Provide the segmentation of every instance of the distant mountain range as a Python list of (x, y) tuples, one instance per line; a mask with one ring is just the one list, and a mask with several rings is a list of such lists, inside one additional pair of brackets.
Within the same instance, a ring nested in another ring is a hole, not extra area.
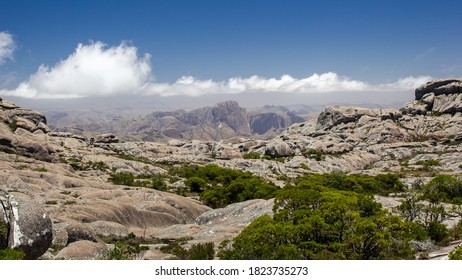
[(235, 101), (227, 101), (218, 103), (213, 106), (204, 107), (188, 111), (184, 110), (168, 111), (159, 111), (134, 118), (129, 118), (101, 112), (82, 111), (64, 112), (50, 112), (46, 114), (50, 127), (59, 131), (70, 132), (77, 134), (84, 134), (88, 137), (93, 133), (115, 133), (123, 140), (161, 141), (173, 138), (187, 140), (220, 140), (237, 136), (247, 136), (255, 134), (261, 135), (271, 132), (279, 131), (295, 123), (304, 122), (304, 118), (299, 115), (315, 112), (315, 108), (301, 105), (294, 107), (295, 112), (289, 108), (281, 106), (268, 106), (252, 111), (243, 108)]

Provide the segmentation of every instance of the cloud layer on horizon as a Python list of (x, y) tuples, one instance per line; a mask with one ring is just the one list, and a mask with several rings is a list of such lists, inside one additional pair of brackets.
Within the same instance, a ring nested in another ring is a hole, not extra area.
[(0, 65), (4, 63), (7, 59), (12, 59), (15, 46), (14, 41), (12, 35), (6, 32), (0, 32)]
[[(0, 89), (0, 95), (4, 95), (31, 98), (70, 98), (100, 96), (112, 96), (124, 94), (169, 96), (179, 95), (196, 96), (215, 94), (232, 94), (250, 92), (273, 92), (302, 94), (329, 92), (398, 91), (412, 90), (432, 78), (428, 76), (408, 77), (402, 78), (395, 82), (386, 84), (373, 85), (331, 72), (315, 74), (305, 78), (298, 79), (288, 75), (284, 75), (279, 78), (267, 78), (255, 75), (247, 78), (233, 77), (225, 81), (201, 80), (191, 76), (184, 76), (172, 83), (165, 83), (155, 82), (153, 78), (149, 54), (145, 54), (141, 57), (138, 56), (136, 47), (123, 43), (118, 46), (109, 47), (100, 42), (94, 42), (87, 45), (79, 44), (73, 54), (51, 67), (41, 65), (37, 71), (15, 89), (11, 90)], [(9, 57), (12, 53), (3, 56)]]

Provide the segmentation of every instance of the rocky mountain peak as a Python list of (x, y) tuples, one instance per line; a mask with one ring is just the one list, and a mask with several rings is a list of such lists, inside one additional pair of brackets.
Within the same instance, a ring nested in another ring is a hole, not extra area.
[(223, 123), (227, 125), (234, 130), (239, 133), (244, 134), (250, 134), (250, 127), (248, 122), (248, 118), (246, 109), (240, 107), (236, 101), (224, 101), (226, 102), (221, 102), (212, 107), (212, 113), (213, 119), (211, 120), (214, 125), (219, 125)]

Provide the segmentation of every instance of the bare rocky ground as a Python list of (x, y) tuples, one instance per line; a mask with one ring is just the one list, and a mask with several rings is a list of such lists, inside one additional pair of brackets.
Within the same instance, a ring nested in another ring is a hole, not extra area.
[[(374, 174), (393, 172), (404, 175), (404, 181), (409, 184), (418, 179), (427, 180), (437, 174), (459, 175), (462, 171), (462, 123), (461, 80), (436, 80), (416, 89), (416, 99), (399, 109), (371, 109), (356, 107), (327, 107), (316, 120), (294, 124), (272, 140), (259, 140), (237, 137), (219, 141), (187, 141), (172, 139), (166, 143), (146, 142), (131, 142), (119, 143), (115, 135), (103, 135), (93, 144), (82, 136), (59, 132), (51, 132), (42, 113), (19, 107), (5, 100), (0, 101), (0, 218), (11, 227), (6, 238), (0, 241), (0, 246), (25, 249), (28, 258), (39, 257), (53, 259), (95, 259), (103, 257), (110, 247), (102, 239), (105, 235), (126, 236), (131, 232), (140, 237), (166, 239), (189, 237), (189, 244), (212, 241), (217, 244), (236, 235), (256, 217), (272, 213), (272, 201), (256, 200), (231, 205), (223, 209), (211, 209), (194, 198), (156, 190), (115, 185), (107, 181), (111, 173), (154, 174), (167, 174), (170, 167), (193, 163), (201, 165), (211, 163), (224, 167), (246, 171), (283, 186), (285, 179), (308, 173), (336, 172)], [(158, 250), (160, 244), (152, 244), (149, 251), (138, 257), (149, 259), (170, 258)], [(377, 198), (384, 206), (391, 209), (400, 203), (398, 198)], [(185, 187), (182, 181), (165, 181), (171, 191)], [(256, 155), (261, 159), (247, 159), (249, 154)], [(424, 164), (430, 160), (439, 163), (431, 166)], [(458, 221), (454, 218), (447, 223)]]

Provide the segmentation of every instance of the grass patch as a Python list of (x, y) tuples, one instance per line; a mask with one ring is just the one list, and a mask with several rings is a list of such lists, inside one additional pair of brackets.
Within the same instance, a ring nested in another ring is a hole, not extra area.
[(33, 170), (35, 171), (40, 172), (48, 172), (48, 169), (41, 167), (43, 168), (39, 168)]
[(260, 154), (253, 152), (245, 154), (243, 156), (244, 159), (259, 159), (261, 158)]

